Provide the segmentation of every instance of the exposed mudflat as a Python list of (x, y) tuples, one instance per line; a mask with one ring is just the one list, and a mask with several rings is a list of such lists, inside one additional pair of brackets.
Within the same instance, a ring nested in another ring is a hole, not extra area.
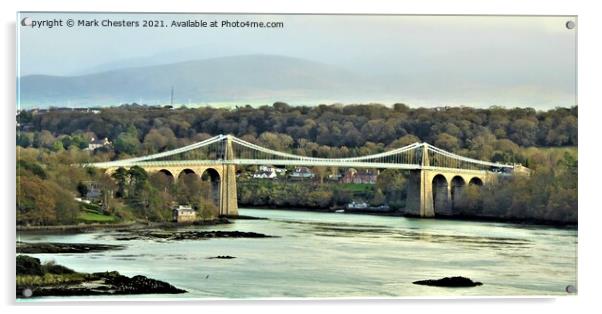
[(171, 230), (155, 229), (153, 230), (130, 230), (121, 234), (115, 235), (115, 239), (120, 241), (139, 240), (164, 240), (168, 241), (189, 240), (201, 240), (215, 238), (269, 238), (274, 236), (272, 236), (254, 232), (232, 231), (185, 231)]
[(99, 252), (111, 250), (120, 250), (125, 247), (121, 245), (95, 244), (85, 243), (64, 243), (42, 242), (17, 242), (16, 247), (16, 253), (23, 253), (35, 254), (46, 253), (80, 253)]

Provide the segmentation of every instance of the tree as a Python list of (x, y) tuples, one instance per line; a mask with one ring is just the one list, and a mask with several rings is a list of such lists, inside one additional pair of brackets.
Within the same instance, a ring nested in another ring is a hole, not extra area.
[(210, 198), (202, 198), (199, 200), (198, 209), (199, 207), (200, 217), (204, 220), (209, 220), (217, 218), (219, 215), (219, 208), (212, 202)]
[(161, 172), (155, 172), (149, 176), (149, 179), (152, 185), (152, 186), (161, 191), (163, 191), (168, 192), (172, 190), (174, 181), (174, 178), (172, 177), (168, 174)]
[(89, 190), (87, 185), (82, 182), (79, 182), (77, 186), (77, 188), (78, 192), (81, 197), (86, 197), (87, 194)]
[(79, 211), (79, 206), (74, 200), (72, 194), (57, 185), (56, 184), (53, 188), (55, 192), (54, 196), (55, 200), (55, 210), (58, 223), (63, 224), (71, 224), (76, 222)]
[(135, 195), (141, 191), (142, 191), (148, 179), (148, 175), (146, 171), (142, 167), (138, 166), (133, 166), (128, 170), (128, 174), (130, 182), (130, 186), (132, 189), (133, 194)]
[(50, 148), (53, 144), (55, 141), (55, 137), (47, 130), (43, 130), (39, 133), (35, 133), (34, 138), (34, 147), (39, 147)]
[(280, 151), (288, 151), (289, 147), (293, 144), (293, 140), (291, 137), (287, 135), (269, 132), (265, 132), (260, 135), (258, 139), (260, 143), (269, 148)]
[(116, 197), (120, 198), (124, 198), (127, 196), (126, 191), (127, 182), (128, 178), (128, 172), (125, 168), (121, 167), (119, 167), (112, 175), (112, 176), (117, 182), (117, 186)]
[(511, 123), (510, 128), (509, 136), (510, 140), (523, 146), (531, 146), (535, 145), (537, 136), (537, 122), (527, 119), (518, 119)]
[(312, 168), (312, 172), (318, 176), (319, 182), (321, 186), (324, 182), (324, 177), (326, 176), (327, 172), (327, 167), (317, 166)]
[[(97, 177), (96, 183), (101, 191), (102, 201), (102, 207), (104, 212), (111, 213), (115, 212), (116, 203), (113, 199), (113, 193), (116, 189), (116, 185), (114, 181), (111, 177), (103, 173)], [(122, 183), (125, 184), (125, 182)]]
[(386, 203), (393, 209), (399, 209), (403, 207), (406, 194), (407, 185), (405, 175), (406, 175), (399, 170), (391, 169), (386, 169), (379, 174), (377, 178), (376, 188), (384, 194)]
[(444, 132), (437, 135), (434, 145), (439, 148), (450, 151), (455, 151), (459, 149), (460, 145), (458, 138), (449, 134)]
[(45, 170), (39, 164), (35, 162), (31, 162), (27, 160), (21, 159), (19, 159), (16, 164), (17, 168), (17, 174), (18, 176), (23, 175), (28, 175), (28, 173), (23, 173), (26, 172), (26, 171), (42, 179), (46, 179), (49, 177), (48, 176)]
[(140, 143), (137, 137), (130, 133), (121, 133), (114, 142), (114, 146), (116, 153), (121, 154), (136, 155), (138, 151)]
[(50, 225), (56, 223), (57, 218), (55, 208), (56, 202), (54, 198), (53, 189), (38, 177), (26, 177), (20, 176), (17, 178), (19, 187), (17, 190), (17, 224)]
[(176, 147), (177, 141), (176, 137), (172, 130), (166, 127), (162, 127), (159, 129), (152, 129), (148, 132), (144, 138), (144, 145), (149, 152), (153, 152), (162, 151), (168, 149), (172, 149)]
[(419, 138), (413, 135), (409, 134), (407, 134), (395, 140), (388, 145), (387, 148), (390, 149), (400, 148), (414, 143), (420, 142)]
[[(198, 204), (202, 196), (207, 195), (211, 196), (211, 186), (210, 182), (201, 181), (201, 178), (195, 173), (182, 173), (178, 179), (176, 185), (177, 195), (177, 199), (178, 203), (183, 204)], [(209, 196), (208, 199), (212, 199)]]
[(33, 143), (34, 138), (33, 133), (19, 132), (17, 132), (17, 138), (16, 142), (18, 146), (25, 147), (30, 147)]
[(397, 112), (399, 112), (406, 113), (410, 111), (410, 109), (406, 104), (402, 103), (395, 103), (393, 106), (393, 110)]
[(383, 193), (381, 189), (376, 189), (376, 193), (375, 191), (373, 198), (370, 201), (370, 205), (375, 206), (379, 206), (384, 204), (385, 202), (385, 196)]
[(57, 152), (65, 149), (64, 148), (62, 141), (58, 140), (54, 142), (50, 148), (52, 151)]
[(60, 137), (60, 141), (62, 145), (63, 149), (69, 149), (69, 147), (73, 144), (73, 140), (71, 136), (67, 135)]

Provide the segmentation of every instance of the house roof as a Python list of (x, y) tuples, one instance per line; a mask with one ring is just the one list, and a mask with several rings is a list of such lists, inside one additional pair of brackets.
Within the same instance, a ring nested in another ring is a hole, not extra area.
[(297, 167), (299, 168), (295, 168), (295, 172), (300, 173), (311, 173), (311, 170), (309, 168), (305, 167)]

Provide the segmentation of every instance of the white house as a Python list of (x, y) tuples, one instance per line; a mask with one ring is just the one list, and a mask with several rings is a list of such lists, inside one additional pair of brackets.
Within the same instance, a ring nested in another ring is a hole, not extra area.
[(111, 144), (111, 142), (105, 137), (104, 139), (100, 139), (96, 140), (95, 138), (92, 138), (86, 150), (94, 151), (95, 149), (106, 146)]
[(253, 178), (268, 179), (273, 179), (277, 177), (277, 175), (275, 171), (258, 171), (253, 174)]
[(305, 178), (312, 178), (315, 176), (313, 172), (307, 167), (297, 167), (289, 176), (292, 178), (302, 179)]
[(180, 205), (174, 209), (173, 212), (173, 220), (176, 222), (194, 222), (196, 219), (196, 212), (193, 208), (189, 206)]
[(261, 165), (260, 167), (259, 165), (259, 171), (268, 172), (274, 172), (279, 175), (285, 174), (287, 170), (283, 168), (277, 168), (277, 167)]
[(253, 178), (272, 179), (276, 178), (279, 175), (283, 175), (286, 173), (286, 169), (282, 168), (278, 168), (271, 166), (267, 166), (263, 165), (258, 167), (260, 168), (253, 174)]

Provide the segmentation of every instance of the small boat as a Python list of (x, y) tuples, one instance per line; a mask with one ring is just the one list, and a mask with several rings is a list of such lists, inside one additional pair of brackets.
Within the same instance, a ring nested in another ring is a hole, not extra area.
[(351, 203), (347, 204), (347, 209), (366, 209), (368, 208), (368, 204), (365, 202), (360, 202), (352, 201)]
[(346, 211), (343, 209), (339, 209), (341, 210), (335, 210), (335, 213), (343, 213)]

